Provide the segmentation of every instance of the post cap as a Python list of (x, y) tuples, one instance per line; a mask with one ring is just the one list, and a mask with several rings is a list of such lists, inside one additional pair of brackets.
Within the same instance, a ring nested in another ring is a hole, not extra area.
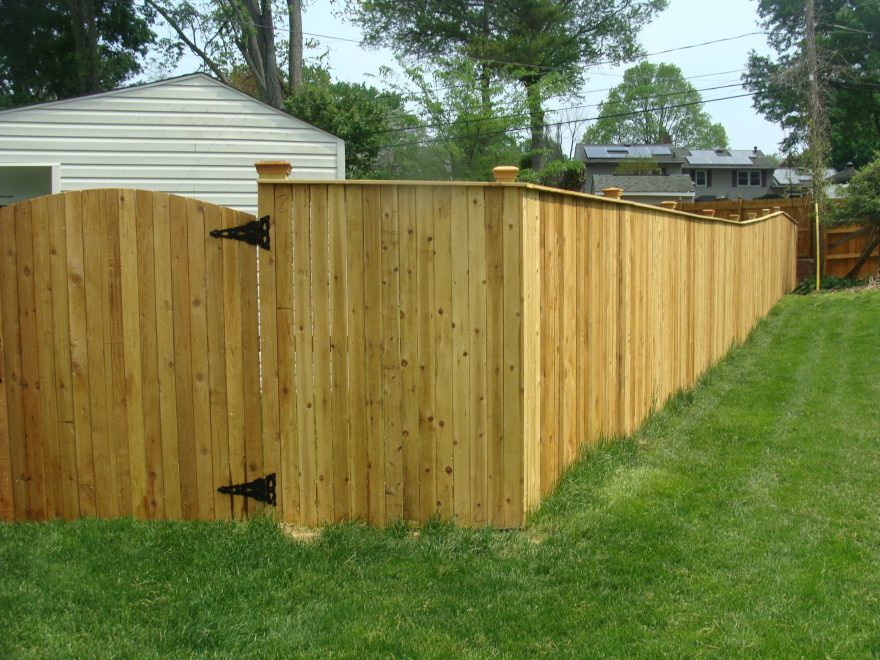
[(515, 182), (519, 171), (519, 168), (515, 166), (505, 166), (503, 165), (493, 168), (493, 175), (496, 182), (511, 183)]
[(700, 213), (708, 217), (714, 217), (717, 210), (713, 209), (702, 209)]
[(671, 210), (675, 210), (678, 206), (678, 202), (673, 200), (664, 200), (659, 203), (663, 207)]
[(262, 179), (273, 179), (286, 180), (292, 169), (291, 163), (284, 161), (260, 161), (255, 164), (258, 173), (258, 177)]
[(614, 199), (621, 199), (622, 194), (625, 189), (614, 187), (603, 188), (601, 192), (605, 196)]

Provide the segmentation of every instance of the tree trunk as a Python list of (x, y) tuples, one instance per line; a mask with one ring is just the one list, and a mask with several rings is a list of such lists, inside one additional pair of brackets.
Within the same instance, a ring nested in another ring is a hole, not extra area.
[(290, 92), (294, 92), (303, 85), (303, 65), (302, 0), (288, 0), (289, 24), (289, 47), (288, 51), (289, 61), (288, 83)]
[(251, 38), (244, 37), (243, 42), (250, 51), (250, 60), (260, 62), (262, 73), (262, 85), (258, 79), (262, 101), (278, 109), (284, 109), (283, 98), (277, 63), (275, 44), (275, 38), (271, 0), (247, 0), (245, 4), (251, 20)]
[(97, 52), (98, 47), (97, 28), (95, 17), (94, 0), (66, 0), (71, 13), (71, 20), (76, 54), (78, 90), (80, 94), (87, 94), (100, 91), (100, 77)]
[(860, 255), (856, 263), (850, 271), (844, 276), (848, 279), (857, 277), (859, 271), (863, 265), (870, 258), (872, 253), (880, 244), (880, 228), (878, 228), (873, 238), (867, 244)]
[(522, 81), (526, 88), (527, 100), (530, 118), (531, 140), (531, 154), (532, 168), (537, 171), (541, 171), (544, 167), (545, 147), (545, 137), (544, 114), (538, 80), (528, 79)]

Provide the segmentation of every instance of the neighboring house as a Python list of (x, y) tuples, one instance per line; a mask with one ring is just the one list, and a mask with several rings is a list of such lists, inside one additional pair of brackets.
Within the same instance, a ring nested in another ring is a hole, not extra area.
[[(812, 174), (801, 168), (782, 167), (774, 169), (771, 187), (771, 192), (779, 197), (783, 197), (802, 196), (809, 193), (812, 188)], [(826, 169), (825, 174), (825, 180), (830, 182), (837, 173), (835, 169)]]
[(109, 187), (147, 189), (189, 196), (252, 213), (257, 212), (255, 162), (263, 160), (288, 160), (293, 165), (292, 179), (345, 179), (344, 140), (267, 105), (200, 72), (157, 82), (66, 100), (0, 111), (0, 205), (60, 191)]
[(660, 175), (619, 175), (597, 174), (592, 178), (596, 194), (600, 194), (604, 188), (619, 188), (623, 190), (622, 199), (649, 204), (658, 204), (663, 201), (693, 202), (695, 195), (693, 182), (688, 175), (676, 174), (664, 176)]
[(663, 176), (686, 175), (694, 182), (696, 200), (702, 197), (716, 198), (751, 199), (769, 195), (774, 167), (771, 160), (758, 150), (704, 149), (680, 149), (665, 145), (590, 145), (578, 144), (575, 156), (585, 162), (588, 174), (584, 190), (589, 193), (598, 191), (593, 180), (596, 175), (613, 174), (621, 161), (636, 158), (651, 158), (657, 163)]

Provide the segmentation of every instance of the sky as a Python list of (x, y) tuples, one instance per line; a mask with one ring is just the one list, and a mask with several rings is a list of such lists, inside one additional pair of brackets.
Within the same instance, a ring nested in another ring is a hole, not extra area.
[[(640, 41), (648, 53), (737, 36), (728, 41), (647, 57), (653, 63), (667, 62), (677, 65), (697, 89), (739, 83), (751, 49), (764, 54), (771, 53), (763, 34), (744, 35), (760, 31), (755, 0), (670, 0), (668, 8), (641, 31)], [(380, 70), (382, 66), (396, 67), (393, 53), (387, 50), (366, 49), (356, 42), (361, 38), (360, 28), (343, 18), (327, 0), (314, 0), (303, 13), (304, 36), (318, 42), (318, 47), (305, 56), (327, 52), (332, 75), (337, 79), (383, 86)], [(731, 148), (750, 149), (756, 146), (766, 154), (776, 153), (783, 134), (779, 127), (764, 120), (751, 106), (751, 99), (746, 97), (709, 103), (703, 106), (714, 120), (723, 124), (727, 132)], [(591, 70), (580, 106), (595, 106), (607, 96), (607, 89), (622, 81), (623, 67), (602, 66)], [(744, 93), (739, 86), (701, 92), (705, 100)], [(561, 137), (569, 150), (573, 138), (579, 140), (587, 124), (574, 127), (566, 126)], [(599, 112), (597, 107), (583, 107), (576, 112), (561, 115), (555, 119), (570, 119), (576, 114), (590, 118)], [(177, 72), (190, 72), (197, 63), (189, 59)], [(565, 105), (553, 99), (547, 106), (556, 108)]]

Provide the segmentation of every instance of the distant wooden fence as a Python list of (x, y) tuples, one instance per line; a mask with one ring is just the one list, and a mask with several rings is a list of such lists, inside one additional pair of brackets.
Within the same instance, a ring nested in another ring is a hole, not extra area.
[[(681, 204), (681, 210), (693, 213), (699, 213), (705, 209), (715, 209), (718, 217), (729, 218), (737, 215), (741, 220), (745, 220), (750, 212), (760, 216), (765, 209), (781, 208), (798, 223), (798, 259), (815, 259), (816, 255), (815, 222), (812, 198), (786, 198), (781, 199), (747, 200), (723, 200)], [(860, 254), (870, 240), (870, 236), (859, 236), (839, 244), (835, 244), (842, 238), (857, 231), (861, 225), (854, 224), (841, 227), (820, 227), (820, 253), (822, 257), (822, 272), (827, 275), (843, 277), (854, 267)], [(865, 277), (877, 274), (880, 269), (880, 248), (878, 248), (859, 270), (857, 277)]]
[(0, 209), (0, 329), (0, 519), (128, 515), (158, 518), (229, 518), (262, 508), (253, 500), (216, 491), (274, 474), (279, 518), (306, 525), (358, 517), (379, 524), (398, 519), (424, 521), (436, 515), (468, 525), (517, 526), (586, 443), (632, 431), (651, 409), (695, 378), (747, 332), (794, 283), (796, 226), (781, 212), (747, 224), (718, 221), (646, 206), (518, 184), (339, 182), (304, 183), (263, 178), (259, 184), (259, 213), (270, 217), (271, 250), (208, 237), (211, 229), (235, 226), (251, 218), (192, 200), (134, 191), (68, 193)]

